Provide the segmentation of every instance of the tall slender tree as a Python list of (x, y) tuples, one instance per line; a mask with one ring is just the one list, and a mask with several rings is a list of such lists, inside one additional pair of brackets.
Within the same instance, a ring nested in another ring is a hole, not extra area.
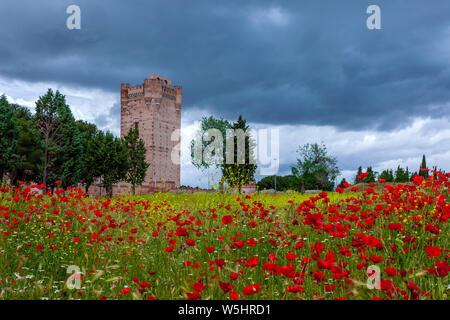
[(139, 128), (137, 124), (135, 124), (135, 128), (131, 127), (124, 139), (123, 138), (125, 145), (129, 163), (129, 168), (126, 177), (126, 181), (132, 185), (132, 192), (135, 196), (135, 191), (136, 185), (141, 185), (144, 181), (146, 174), (148, 168), (150, 164), (146, 162), (146, 150), (144, 141), (139, 137)]
[(43, 152), (43, 146), (41, 137), (34, 124), (31, 111), (27, 108), (19, 105), (13, 104), (14, 114), (19, 130), (19, 135), (17, 147), (17, 154), (19, 158), (13, 174), (11, 176), (11, 181), (14, 183), (20, 180), (24, 181), (33, 182), (39, 181), (39, 177), (42, 170)]
[(362, 166), (359, 166), (355, 177), (354, 182), (356, 184), (361, 182), (363, 180), (358, 177), (362, 174)]
[(95, 149), (89, 149), (89, 145), (94, 138), (97, 134), (98, 130), (95, 124), (89, 123), (81, 120), (77, 120), (76, 123), (81, 136), (83, 149), (81, 160), (82, 162), (82, 168), (81, 181), (85, 183), (85, 192), (88, 193), (89, 187), (94, 181), (92, 166), (96, 163), (89, 163), (88, 165), (89, 160), (92, 156), (92, 154), (95, 154), (97, 150)]
[(102, 176), (105, 170), (104, 166), (105, 154), (107, 151), (105, 148), (105, 135), (103, 131), (99, 131), (87, 142), (86, 150), (84, 156), (84, 163), (86, 170), (82, 178), (85, 184), (85, 192), (88, 193), (91, 185)]
[(129, 167), (129, 161), (127, 151), (125, 144), (122, 139), (114, 137), (111, 133), (107, 132), (105, 135), (103, 147), (102, 152), (103, 156), (103, 160), (101, 169), (102, 173), (102, 182), (106, 189), (108, 196), (112, 197), (112, 186), (116, 183), (125, 180)]
[[(254, 142), (249, 133), (249, 127), (241, 114), (238, 119), (231, 127), (232, 136), (227, 135), (225, 139), (232, 139), (232, 144), (226, 143), (226, 149), (225, 153), (232, 153), (231, 157), (234, 163), (227, 163), (227, 156), (225, 155), (224, 163), (222, 165), (222, 176), (229, 185), (236, 188), (240, 192), (243, 185), (254, 179), (254, 175), (257, 168), (254, 152)], [(244, 135), (244, 139), (242, 143), (239, 142), (239, 135)], [(231, 144), (233, 146), (232, 150), (227, 150)]]
[(428, 179), (429, 174), (427, 170), (424, 169), (427, 169), (426, 158), (424, 153), (422, 159), (422, 160), (419, 171), (419, 175), (423, 177), (424, 179)]

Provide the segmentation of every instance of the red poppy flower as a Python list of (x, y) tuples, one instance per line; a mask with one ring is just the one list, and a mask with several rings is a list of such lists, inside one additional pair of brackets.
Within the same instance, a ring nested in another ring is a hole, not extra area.
[(244, 296), (253, 295), (259, 292), (261, 288), (261, 286), (258, 282), (258, 284), (254, 284), (244, 287), (243, 292), (243, 294)]
[(286, 258), (288, 261), (292, 261), (296, 259), (299, 256), (294, 253), (289, 252), (286, 254)]
[(371, 255), (370, 257), (371, 261), (375, 263), (379, 263), (383, 262), (383, 261), (382, 257), (375, 255)]
[(390, 268), (392, 267), (385, 269), (386, 275), (387, 273), (389, 277), (390, 276), (392, 277), (397, 275), (397, 270), (394, 268)]
[(302, 286), (296, 285), (294, 286), (288, 286), (286, 287), (286, 291), (292, 293), (304, 292), (304, 288)]
[(200, 292), (206, 289), (206, 285), (205, 285), (201, 282), (197, 282), (190, 286), (195, 290), (195, 291)]
[(222, 218), (222, 223), (225, 225), (232, 223), (233, 219), (230, 215), (227, 215)]
[(427, 246), (425, 250), (428, 255), (429, 258), (436, 257), (440, 256), (441, 254), (442, 249), (437, 247), (431, 246)]
[(219, 284), (224, 293), (226, 293), (231, 291), (233, 287), (230, 283), (219, 281)]
[(188, 292), (185, 294), (188, 296), (188, 300), (197, 300), (201, 299), (201, 297), (199, 293), (197, 292), (190, 293)]
[(399, 223), (390, 223), (388, 227), (390, 231), (391, 230), (401, 230), (403, 229), (403, 225)]

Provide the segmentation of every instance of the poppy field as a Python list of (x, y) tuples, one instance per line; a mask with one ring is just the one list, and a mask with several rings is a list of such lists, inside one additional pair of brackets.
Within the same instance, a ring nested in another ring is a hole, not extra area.
[(94, 299), (98, 300), (129, 299), (215, 299), (222, 300), (245, 299), (327, 299), (447, 299), (450, 292), (450, 261), (449, 234), (450, 205), (448, 198), (449, 176), (435, 171), (426, 181), (416, 175), (413, 185), (385, 185), (382, 192), (376, 192), (373, 184), (361, 191), (348, 186), (349, 192), (339, 189), (335, 192), (312, 195), (294, 194), (262, 194), (244, 195), (212, 193), (184, 194), (161, 193), (150, 195), (107, 199), (87, 197), (81, 190), (69, 188), (41, 194), (31, 191), (45, 186), (0, 188), (0, 299)]

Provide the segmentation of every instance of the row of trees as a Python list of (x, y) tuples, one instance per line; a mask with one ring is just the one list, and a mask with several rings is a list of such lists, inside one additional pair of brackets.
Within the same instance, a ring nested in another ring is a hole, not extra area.
[[(361, 165), (358, 169), (356, 175), (354, 179), (354, 183), (373, 183), (379, 179), (388, 182), (392, 182), (403, 183), (412, 181), (413, 177), (416, 175), (422, 176), (425, 179), (427, 179), (429, 174), (428, 170), (423, 170), (427, 168), (426, 159), (425, 155), (423, 155), (419, 170), (420, 171), (414, 172), (410, 172), (408, 167), (405, 169), (399, 166), (397, 168), (395, 171), (392, 169), (385, 169), (380, 173), (373, 170), (372, 167), (368, 167), (366, 170), (367, 175), (362, 175), (363, 171)], [(432, 170), (438, 171), (436, 166)], [(343, 184), (343, 181), (340, 182)]]
[(110, 196), (113, 184), (124, 180), (132, 184), (134, 194), (135, 186), (143, 183), (148, 165), (145, 161), (146, 150), (143, 140), (139, 138), (139, 129), (137, 125), (129, 131), (123, 139), (118, 138), (109, 132), (104, 133), (93, 124), (79, 120), (75, 120), (64, 96), (60, 92), (49, 89), (46, 94), (40, 97), (36, 103), (35, 115), (28, 108), (9, 103), (4, 95), (0, 97), (0, 180), (7, 178), (11, 184), (15, 184), (19, 181), (24, 181), (44, 184), (48, 188), (53, 190), (59, 182), (62, 187), (74, 186), (80, 183), (85, 183), (87, 191), (94, 182), (100, 180)]

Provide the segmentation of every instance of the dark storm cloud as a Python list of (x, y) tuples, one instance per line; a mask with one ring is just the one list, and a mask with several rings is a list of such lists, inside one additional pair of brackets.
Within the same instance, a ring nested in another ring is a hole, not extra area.
[[(448, 117), (450, 92), (450, 3), (446, 0), (432, 1), (349, 1), (189, 1), (36, 1), (2, 0), (0, 7), (0, 76), (31, 81), (51, 81), (79, 87), (95, 87), (117, 92), (121, 82), (140, 83), (153, 72), (172, 78), (184, 87), (184, 108), (200, 107), (227, 118), (235, 118), (241, 112), (249, 121), (262, 123), (332, 125), (344, 129), (375, 128), (386, 131), (406, 124), (415, 116)], [(66, 7), (71, 4), (80, 5), (82, 12), (82, 29), (77, 31), (66, 30)], [(366, 8), (371, 4), (378, 4), (382, 11), (382, 30), (371, 31), (366, 28)]]

